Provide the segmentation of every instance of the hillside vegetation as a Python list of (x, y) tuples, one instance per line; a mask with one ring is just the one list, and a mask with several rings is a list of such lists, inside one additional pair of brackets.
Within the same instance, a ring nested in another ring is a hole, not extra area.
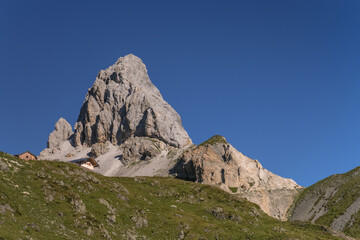
[(23, 161), (0, 151), (0, 239), (183, 239), (337, 239), (328, 228), (306, 223), (292, 223), (279, 221), (268, 216), (260, 210), (258, 206), (227, 193), (218, 188), (171, 178), (147, 177), (125, 178), (105, 177), (83, 169), (74, 164), (60, 162), (42, 161)]
[(291, 219), (294, 220), (309, 221), (331, 227), (332, 228), (344, 232), (348, 235), (359, 239), (360, 237), (360, 167), (343, 174), (336, 174), (329, 177), (318, 182), (304, 190), (300, 195), (293, 212)]
[(215, 135), (211, 137), (211, 138), (200, 144), (198, 145), (200, 146), (213, 145), (217, 143), (222, 143), (227, 144), (227, 143), (226, 139), (222, 136), (218, 135)]

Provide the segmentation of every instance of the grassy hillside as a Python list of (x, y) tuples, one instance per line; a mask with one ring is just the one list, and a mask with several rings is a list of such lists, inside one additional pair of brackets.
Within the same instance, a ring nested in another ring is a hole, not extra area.
[(327, 226), (330, 226), (336, 229), (341, 230), (348, 235), (356, 238), (360, 238), (360, 167), (343, 174), (336, 174), (329, 177), (318, 182), (304, 190), (300, 195), (295, 205), (294, 212), (296, 212), (300, 207), (302, 212), (305, 207), (311, 209), (307, 220), (310, 221)]
[(331, 235), (330, 231), (326, 228), (305, 223), (298, 224), (278, 221), (268, 216), (261, 211), (258, 206), (230, 195), (215, 187), (169, 178), (146, 177), (128, 178), (112, 178), (98, 175), (83, 169), (73, 164), (45, 161), (31, 161), (27, 162), (17, 159), (10, 155), (0, 152), (0, 239), (183, 239), (340, 239)]

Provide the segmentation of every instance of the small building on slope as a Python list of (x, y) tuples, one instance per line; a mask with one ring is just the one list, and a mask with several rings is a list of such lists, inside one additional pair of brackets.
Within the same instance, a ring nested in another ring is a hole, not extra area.
[(33, 154), (29, 151), (27, 151), (25, 152), (20, 154), (14, 155), (14, 156), (24, 160), (37, 160), (37, 156)]
[(100, 166), (96, 161), (95, 159), (91, 158), (87, 158), (85, 159), (80, 159), (72, 161), (73, 163), (77, 163), (78, 164), (82, 167), (92, 170), (94, 170), (95, 167), (100, 167)]

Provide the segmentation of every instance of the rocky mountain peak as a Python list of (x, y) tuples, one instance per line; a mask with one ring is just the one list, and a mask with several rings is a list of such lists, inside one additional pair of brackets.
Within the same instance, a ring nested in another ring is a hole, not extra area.
[(145, 65), (139, 58), (131, 54), (124, 57), (119, 58), (116, 63), (105, 70), (100, 71), (93, 85), (88, 92), (80, 112), (75, 128), (74, 142), (75, 146), (91, 146), (96, 143), (109, 141), (113, 144), (119, 145), (131, 137), (144, 137), (157, 138), (170, 145), (176, 147), (180, 147), (192, 142), (182, 126), (180, 117), (176, 112), (162, 97), (159, 91), (151, 82)]
[(121, 84), (128, 84), (133, 86), (137, 86), (141, 87), (150, 88), (154, 91), (159, 92), (157, 88), (153, 85), (149, 78), (147, 74), (147, 70), (145, 65), (140, 58), (132, 54), (129, 54), (124, 57), (120, 57), (114, 64), (106, 69), (99, 72), (97, 78), (103, 80), (107, 85), (111, 81)]
[[(88, 153), (87, 148), (92, 147), (91, 156), (99, 156), (105, 154), (109, 148), (109, 144), (113, 145), (126, 152), (123, 156), (128, 159), (134, 159), (141, 158), (143, 154), (153, 153), (151, 145), (153, 141), (161, 141), (165, 147), (181, 148), (191, 144), (191, 140), (182, 125), (181, 118), (177, 113), (163, 98), (160, 92), (153, 84), (148, 76), (146, 67), (142, 60), (130, 53), (124, 57), (120, 57), (113, 65), (99, 72), (93, 85), (88, 91), (82, 106), (73, 132), (69, 123), (62, 117), (56, 124), (55, 131), (50, 134), (47, 148), (41, 154), (41, 158), (54, 159), (62, 159), (66, 156), (83, 157)], [(142, 152), (136, 146), (146, 141), (147, 146), (142, 146)]]

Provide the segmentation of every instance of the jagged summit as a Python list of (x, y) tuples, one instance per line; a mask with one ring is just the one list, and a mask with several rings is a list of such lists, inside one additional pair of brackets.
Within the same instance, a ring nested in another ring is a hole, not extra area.
[(140, 86), (153, 89), (151, 90), (161, 95), (159, 91), (152, 83), (150, 79), (147, 74), (147, 70), (145, 65), (140, 58), (132, 54), (127, 55), (119, 58), (115, 63), (104, 70), (101, 70), (96, 77), (104, 81), (108, 84), (109, 80), (111, 80), (117, 83), (123, 83), (128, 82), (131, 84)]
[(190, 138), (182, 126), (180, 117), (176, 112), (162, 97), (159, 90), (153, 85), (148, 76), (146, 67), (139, 58), (131, 54), (118, 59), (116, 63), (105, 70), (100, 71), (93, 85), (88, 92), (80, 112), (75, 128), (74, 142), (75, 146), (83, 145), (88, 146), (98, 143), (109, 141), (113, 144), (119, 145), (131, 137), (150, 137), (159, 139), (166, 143), (175, 147), (181, 147), (191, 142)]
[[(88, 91), (80, 111), (73, 133), (70, 125), (62, 118), (56, 124), (56, 130), (49, 135), (48, 148), (41, 152), (40, 159), (56, 159), (67, 161), (79, 159), (90, 156), (100, 158), (103, 174), (114, 175), (121, 166), (144, 159), (151, 159), (160, 155), (167, 160), (165, 151), (173, 151), (192, 144), (191, 140), (182, 125), (181, 118), (177, 113), (163, 98), (160, 92), (152, 83), (147, 73), (146, 67), (142, 60), (131, 54), (121, 57), (113, 65), (99, 72), (93, 85)], [(146, 173), (151, 175), (156, 168)]]

